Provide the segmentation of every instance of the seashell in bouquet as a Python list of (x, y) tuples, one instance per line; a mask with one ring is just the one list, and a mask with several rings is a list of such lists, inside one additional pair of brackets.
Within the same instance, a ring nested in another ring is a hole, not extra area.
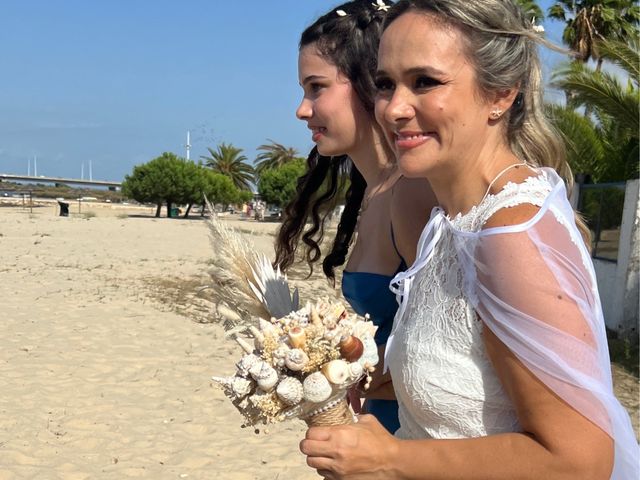
[(308, 304), (303, 308), (276, 319), (249, 322), (243, 331), (234, 330), (233, 335), (245, 354), (237, 361), (235, 374), (228, 377), (212, 377), (244, 417), (244, 426), (273, 423), (293, 418), (301, 418), (310, 425), (330, 425), (354, 423), (354, 416), (345, 398), (348, 388), (366, 378), (368, 383), (379, 359), (374, 337), (377, 327), (367, 318), (348, 313), (342, 303), (320, 301), (314, 305)]

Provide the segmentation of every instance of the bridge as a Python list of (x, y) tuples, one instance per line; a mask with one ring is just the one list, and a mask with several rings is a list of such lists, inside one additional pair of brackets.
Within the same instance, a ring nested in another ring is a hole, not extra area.
[(121, 182), (117, 182), (100, 180), (94, 180), (78, 179), (57, 177), (41, 176), (15, 175), (9, 174), (0, 174), (0, 181), (8, 180), (7, 181), (23, 182), (25, 181), (37, 183), (52, 183), (70, 185), (100, 186), (107, 187), (111, 190), (114, 190), (121, 187)]

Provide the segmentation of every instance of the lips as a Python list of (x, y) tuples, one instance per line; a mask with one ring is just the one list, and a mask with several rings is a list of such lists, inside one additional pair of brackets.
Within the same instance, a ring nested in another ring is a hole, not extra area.
[(309, 128), (312, 132), (312, 141), (317, 142), (321, 137), (323, 135), (327, 132), (325, 127), (317, 127), (309, 126)]
[(423, 144), (432, 138), (433, 138), (433, 134), (423, 132), (405, 131), (402, 132), (394, 132), (393, 137), (395, 146), (399, 149), (410, 149), (415, 148)]

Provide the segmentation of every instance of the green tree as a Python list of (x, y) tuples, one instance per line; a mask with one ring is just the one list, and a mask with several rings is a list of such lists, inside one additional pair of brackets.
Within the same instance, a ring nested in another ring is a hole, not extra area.
[(563, 32), (563, 40), (570, 48), (576, 52), (580, 61), (585, 62), (593, 58), (597, 63), (596, 71), (601, 70), (602, 56), (599, 50), (599, 40), (617, 40), (625, 42), (637, 35), (636, 28), (640, 20), (640, 10), (634, 0), (562, 0), (554, 3), (548, 10), (548, 17), (565, 22), (566, 26)]
[[(223, 204), (225, 207), (233, 203), (239, 203), (245, 200), (248, 192), (239, 190), (233, 183), (230, 177), (202, 168), (203, 190), (203, 195), (213, 204)], [(202, 211), (204, 212), (204, 201)]]
[(287, 147), (268, 138), (269, 144), (261, 144), (257, 150), (262, 152), (256, 157), (255, 170), (258, 177), (267, 169), (279, 167), (284, 165), (292, 161), (299, 159), (298, 152), (295, 148)]
[(222, 143), (217, 146), (217, 150), (207, 148), (211, 156), (201, 156), (201, 159), (205, 161), (206, 166), (210, 168), (214, 171), (227, 176), (231, 179), (235, 186), (241, 190), (251, 190), (251, 183), (254, 177), (254, 171), (252, 167), (246, 163), (247, 157), (242, 154), (242, 149), (237, 148), (230, 144)]
[(154, 203), (157, 207), (155, 216), (159, 217), (163, 203), (167, 204), (167, 216), (170, 216), (171, 208), (174, 203), (179, 202), (185, 197), (184, 175), (186, 162), (172, 153), (166, 152), (147, 163), (134, 167), (132, 174), (125, 176), (122, 187), (123, 195), (143, 203)]
[[(627, 44), (617, 41), (602, 41), (599, 47), (604, 58), (614, 63), (627, 73), (627, 82), (624, 86), (615, 75), (602, 70), (598, 71), (583, 64), (569, 63), (556, 70), (553, 76), (553, 84), (568, 93), (571, 99), (568, 108), (575, 108), (583, 106), (593, 112), (578, 127), (578, 122), (567, 113), (559, 114), (559, 110), (555, 109), (555, 117), (559, 127), (568, 138), (572, 138), (573, 145), (582, 144), (597, 135), (601, 145), (602, 157), (594, 153), (594, 159), (598, 164), (591, 173), (600, 181), (624, 180), (638, 177), (638, 167), (640, 118), (639, 70), (638, 61), (640, 57), (637, 38)], [(571, 129), (577, 130), (582, 129), (582, 134), (571, 134)], [(591, 128), (592, 133), (587, 133), (587, 128)], [(577, 155), (587, 155), (586, 151)]]
[(522, 10), (525, 14), (527, 19), (532, 22), (539, 24), (544, 20), (544, 15), (543, 11), (535, 0), (516, 0), (515, 4), (519, 5)]
[(259, 179), (258, 186), (258, 191), (261, 196), (267, 203), (276, 205), (282, 207), (288, 203), (294, 197), (298, 178), (305, 172), (306, 166), (304, 160), (300, 159), (296, 159), (285, 164), (279, 167), (264, 170)]

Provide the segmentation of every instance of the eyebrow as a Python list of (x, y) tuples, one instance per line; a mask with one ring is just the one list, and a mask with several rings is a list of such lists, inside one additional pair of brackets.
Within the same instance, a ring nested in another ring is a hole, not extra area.
[[(424, 74), (440, 76), (440, 75), (444, 75), (444, 72), (436, 68), (428, 66), (419, 66), (413, 67), (408, 69), (403, 72), (403, 75), (407, 75)], [(390, 76), (387, 72), (383, 70), (379, 70), (376, 72), (376, 76)]]
[(311, 76), (307, 76), (300, 84), (302, 86), (303, 86), (312, 81), (315, 81), (328, 78), (326, 76), (318, 75), (309, 75)]

